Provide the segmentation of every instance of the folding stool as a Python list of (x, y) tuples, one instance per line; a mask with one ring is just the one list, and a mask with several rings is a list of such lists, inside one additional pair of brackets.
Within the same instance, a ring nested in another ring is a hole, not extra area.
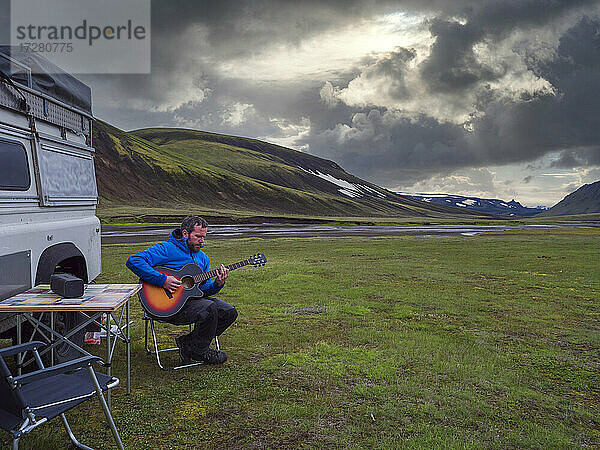
[[(145, 348), (147, 353), (156, 355), (157, 365), (163, 370), (175, 370), (204, 364), (204, 362), (193, 362), (189, 364), (183, 364), (176, 366), (167, 367), (162, 365), (160, 358), (160, 353), (165, 352), (176, 351), (180, 350), (177, 346), (169, 348), (159, 349), (155, 326), (155, 322), (159, 322), (166, 323), (150, 316), (144, 311), (145, 331)], [(149, 334), (148, 330), (149, 326), (151, 331), (154, 350), (149, 348), (148, 339)], [(220, 348), (217, 336), (215, 336), (215, 341), (216, 349), (220, 351)], [(192, 326), (190, 323), (189, 329), (191, 332)]]

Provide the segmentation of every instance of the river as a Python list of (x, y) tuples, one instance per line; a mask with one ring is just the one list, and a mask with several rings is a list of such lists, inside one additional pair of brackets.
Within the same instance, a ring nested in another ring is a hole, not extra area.
[[(326, 237), (355, 236), (451, 236), (474, 236), (478, 234), (493, 231), (509, 231), (531, 229), (586, 228), (598, 228), (600, 225), (578, 224), (516, 225), (460, 225), (376, 226), (355, 226), (312, 224), (237, 224), (233, 225), (211, 225), (208, 230), (207, 239), (230, 239), (256, 237), (260, 238), (307, 237), (319, 236)], [(135, 243), (154, 242), (166, 240), (169, 234), (175, 227), (174, 225), (104, 225), (102, 229), (102, 240), (103, 244), (124, 243)]]

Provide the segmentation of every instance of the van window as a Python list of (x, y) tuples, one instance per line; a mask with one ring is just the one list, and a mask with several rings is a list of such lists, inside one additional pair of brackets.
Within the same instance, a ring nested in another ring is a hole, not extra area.
[(25, 148), (20, 142), (7, 140), (0, 138), (0, 190), (28, 190), (30, 185), (30, 178), (26, 152)]

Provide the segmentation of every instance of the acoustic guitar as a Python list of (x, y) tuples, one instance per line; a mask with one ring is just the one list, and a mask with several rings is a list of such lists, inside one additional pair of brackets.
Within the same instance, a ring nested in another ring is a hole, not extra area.
[[(208, 272), (203, 272), (199, 266), (193, 263), (189, 263), (178, 270), (160, 266), (154, 267), (155, 270), (168, 276), (174, 276), (182, 282), (181, 286), (174, 292), (172, 293), (161, 286), (157, 286), (142, 280), (142, 288), (139, 292), (139, 297), (145, 310), (153, 316), (162, 318), (171, 316), (177, 313), (184, 305), (187, 300), (191, 297), (204, 297), (204, 292), (198, 288), (211, 278), (217, 276), (219, 268)], [(264, 255), (259, 253), (247, 259), (225, 267), (231, 271), (249, 265), (259, 266), (264, 264), (268, 261)]]

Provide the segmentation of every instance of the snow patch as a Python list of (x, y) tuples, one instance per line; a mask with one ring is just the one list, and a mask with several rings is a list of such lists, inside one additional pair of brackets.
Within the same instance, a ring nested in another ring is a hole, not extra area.
[(359, 193), (355, 191), (345, 189), (341, 188), (343, 189), (338, 189), (338, 193), (339, 192), (350, 197), (359, 197), (363, 196)]
[(366, 193), (379, 196), (381, 198), (386, 198), (386, 196), (372, 188), (359, 184), (351, 183), (347, 181), (336, 178), (329, 174), (325, 174), (318, 171), (314, 171), (298, 166), (298, 168), (306, 172), (321, 178), (340, 187), (337, 191), (342, 194), (353, 198), (357, 197), (361, 197)]
[(461, 202), (466, 205), (471, 206), (478, 203), (476, 200), (470, 199), (466, 199)]
[(378, 197), (382, 198), (386, 198), (386, 195), (368, 186), (360, 185), (354, 185), (358, 187), (358, 188), (378, 196)]

